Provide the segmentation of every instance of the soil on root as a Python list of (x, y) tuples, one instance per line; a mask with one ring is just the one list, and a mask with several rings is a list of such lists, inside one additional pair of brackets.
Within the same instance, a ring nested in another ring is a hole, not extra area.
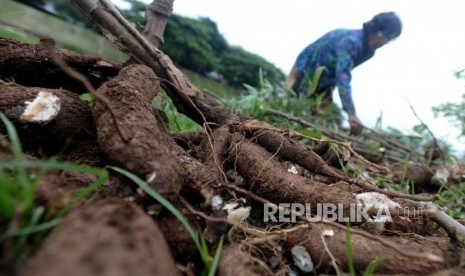
[[(355, 195), (360, 189), (353, 186), (331, 160), (335, 156), (328, 156), (328, 145), (311, 149), (265, 124), (251, 125), (255, 130), (245, 127), (246, 118), (228, 111), (218, 104), (213, 105), (187, 82), (178, 89), (168, 89), (179, 109), (203, 124), (205, 118), (211, 128), (207, 134), (170, 136), (159, 115), (152, 110), (150, 103), (159, 86), (159, 79), (150, 68), (139, 65), (131, 65), (119, 71), (119, 75), (101, 86), (99, 90), (109, 101), (109, 106), (97, 100), (93, 110), (93, 117), (89, 118), (89, 108), (83, 104), (82, 109), (69, 109), (68, 125), (58, 127), (70, 131), (54, 132), (50, 129), (54, 124), (39, 126), (35, 133), (51, 133), (62, 140), (82, 137), (78, 143), (60, 155), (60, 159), (68, 162), (101, 166), (117, 164), (148, 180), (157, 179), (151, 186), (157, 190), (173, 196), (172, 201), (194, 228), (203, 232), (212, 256), (217, 245), (216, 241), (222, 234), (226, 239), (218, 271), (219, 275), (260, 275), (287, 272), (294, 264), (289, 250), (296, 245), (302, 245), (314, 259), (317, 273), (334, 272), (330, 251), (341, 270), (348, 271), (346, 231), (336, 227), (332, 236), (322, 236), (320, 223), (306, 224), (307, 228), (301, 231), (297, 224), (278, 225), (264, 222), (262, 213), (264, 201), (278, 203), (343, 203), (345, 207), (357, 203)], [(203, 267), (198, 250), (180, 222), (123, 176), (113, 174), (94, 201), (73, 211), (53, 230), (37, 251), (30, 265), (22, 272), (26, 275), (115, 275), (172, 275), (178, 273), (176, 262), (187, 272), (200, 272)], [(430, 235), (438, 229), (427, 229), (419, 222), (413, 229), (410, 221), (403, 219), (385, 227), (391, 232), (365, 234), (372, 236), (352, 235), (351, 242), (356, 270), (362, 271), (378, 256), (388, 255), (391, 259), (382, 262), (377, 272), (386, 274), (429, 273), (459, 265), (463, 252), (447, 238)], [(72, 200), (71, 190), (86, 186), (94, 180), (91, 176), (66, 172), (47, 174), (40, 182), (38, 203), (62, 207)], [(237, 203), (241, 206), (252, 207), (251, 216), (240, 225), (227, 225), (226, 210), (220, 209), (224, 203)], [(36, 157), (49, 157), (49, 153), (40, 155), (42, 141), (21, 132), (21, 141), (26, 141), (25, 146), (37, 151)], [(430, 261), (421, 253), (431, 253), (445, 260), (443, 263)], [(292, 172), (297, 166), (311, 173), (310, 178), (301, 172), (298, 176)], [(249, 250), (255, 246), (270, 247), (265, 251)], [(1, 105), (8, 101), (0, 97), (0, 109), (11, 109)], [(352, 229), (369, 230), (362, 225), (354, 225)], [(376, 238), (391, 242), (391, 247), (379, 242)], [(36, 76), (32, 76), (31, 83), (41, 83)], [(83, 70), (85, 74), (92, 77), (91, 72)], [(22, 96), (30, 97), (26, 89)], [(76, 107), (82, 103), (74, 105), (71, 100), (69, 106)], [(411, 253), (411, 258), (407, 258), (405, 252)], [(5, 155), (11, 159), (11, 151)]]
[(273, 202), (278, 203), (282, 202), (287, 203), (315, 204), (322, 203), (341, 203), (344, 207), (344, 212), (348, 214), (350, 205), (356, 204), (356, 200), (353, 194), (347, 190), (348, 186), (341, 182), (336, 183), (331, 186), (311, 180), (307, 178), (288, 172), (284, 168), (278, 161), (274, 159), (273, 154), (251, 142), (240, 135), (235, 135), (233, 139), (237, 144), (230, 152), (230, 158), (235, 168), (240, 175), (253, 181), (252, 191)]
[(92, 175), (70, 171), (64, 171), (62, 172), (51, 172), (41, 178), (39, 182), (36, 197), (37, 203), (42, 204), (49, 210), (54, 210), (58, 212), (64, 208), (76, 199), (76, 192), (80, 189), (87, 187), (96, 180), (96, 176)]
[[(400, 236), (384, 237), (385, 240), (390, 242), (396, 246), (392, 247), (375, 240), (353, 233), (350, 240), (352, 249), (353, 263), (356, 270), (363, 271), (369, 266), (369, 264), (379, 258), (383, 260), (376, 271), (388, 274), (425, 274), (441, 270), (451, 266), (458, 265), (460, 261), (461, 250), (457, 248), (447, 237), (430, 236), (426, 238), (418, 236), (405, 234)], [(344, 271), (348, 271), (349, 261), (347, 255), (346, 233), (329, 225), (315, 224), (311, 229), (296, 231), (289, 234), (284, 246), (288, 248), (298, 245), (304, 246), (311, 256), (315, 264), (319, 264), (315, 271), (325, 272), (332, 271), (332, 256), (337, 256), (337, 263)], [(407, 252), (419, 252), (415, 255), (402, 255)], [(438, 258), (443, 260), (438, 262)]]
[(108, 199), (77, 210), (72, 213), (57, 226), (41, 245), (34, 259), (22, 274), (27, 276), (32, 275), (128, 275), (177, 275), (178, 271), (162, 233), (153, 220), (134, 204), (125, 202), (120, 199)]
[(149, 183), (159, 192), (167, 196), (172, 196), (178, 194), (181, 184), (179, 173), (179, 167), (173, 155), (166, 146), (171, 138), (152, 112), (150, 102), (158, 92), (159, 86), (159, 81), (151, 69), (141, 65), (131, 65), (121, 70), (118, 76), (101, 86), (98, 91), (109, 100), (109, 106), (98, 100), (93, 109), (93, 115), (96, 125), (99, 144), (102, 151), (107, 155), (109, 160), (133, 172), (143, 179), (147, 179)]
[[(56, 154), (59, 149), (68, 141), (77, 141), (87, 136), (94, 131), (92, 120), (90, 107), (75, 94), (69, 91), (61, 89), (48, 89), (36, 87), (26, 87), (14, 84), (0, 84), (0, 110), (4, 112), (15, 124), (18, 130), (23, 132), (21, 136), (31, 138), (31, 142), (39, 142), (41, 146), (50, 150), (52, 154)], [(37, 101), (33, 111), (31, 107), (33, 101)], [(55, 104), (49, 104), (53, 100)], [(27, 141), (22, 142), (27, 145)]]

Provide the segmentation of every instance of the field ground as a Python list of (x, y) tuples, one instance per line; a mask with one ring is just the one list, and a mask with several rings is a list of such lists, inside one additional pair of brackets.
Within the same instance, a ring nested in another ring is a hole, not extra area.
[[(349, 205), (371, 200), (395, 206), (417, 206), (419, 201), (432, 201), (438, 195), (436, 203), (447, 208), (454, 218), (463, 219), (464, 201), (462, 172), (454, 183), (433, 184), (430, 168), (410, 165), (408, 156), (402, 156), (396, 169), (368, 161), (338, 141), (315, 141), (297, 132), (275, 128), (262, 121), (242, 117), (202, 95), (185, 100), (185, 90), (170, 90), (178, 107), (198, 121), (211, 123), (206, 131), (191, 132), (204, 129), (185, 115), (179, 114), (163, 93), (153, 105), (165, 111), (171, 131), (167, 131), (163, 114), (155, 112), (150, 104), (160, 84), (154, 73), (156, 69), (141, 65), (113, 68), (111, 80), (99, 79), (94, 64), (86, 64), (93, 69), (83, 70), (109, 102), (97, 101), (91, 107), (85, 100), (92, 99), (81, 86), (70, 86), (69, 90), (57, 89), (55, 79), (41, 83), (49, 93), (37, 86), (29, 87), (0, 82), (1, 125), (0, 147), (0, 273), (32, 275), (89, 275), (126, 273), (130, 275), (171, 275), (180, 272), (195, 274), (217, 269), (219, 275), (250, 275), (303, 273), (311, 255), (313, 273), (324, 274), (346, 273), (371, 275), (376, 271), (385, 274), (415, 274), (438, 273), (460, 275), (465, 257), (461, 227), (447, 230), (437, 219), (448, 215), (427, 205), (424, 217), (400, 215), (385, 223), (365, 221), (353, 224), (318, 222), (264, 223), (263, 202), (311, 204), (328, 203)], [(58, 35), (60, 26), (80, 36), (56, 37), (57, 46), (123, 63), (127, 57), (111, 46), (98, 46), (109, 42), (93, 33), (76, 29), (52, 18), (43, 18), (34, 11), (28, 11), (28, 19), (22, 22), (13, 16), (19, 11), (16, 2), (0, 0), (0, 36), (29, 43), (37, 43), (45, 24)], [(60, 98), (60, 114), (47, 123), (23, 122), (35, 116), (22, 117), (25, 102), (30, 102), (40, 96)], [(222, 100), (237, 96), (237, 91), (184, 69), (185, 74), (197, 88)], [(10, 57), (13, 50), (23, 47), (40, 62), (29, 64), (40, 66), (49, 61), (49, 55), (41, 56), (42, 48), (1, 39), (4, 47), (3, 56)], [(24, 81), (40, 81), (41, 74), (31, 74), (35, 67), (24, 72), (15, 71), (13, 75)], [(75, 53), (60, 52), (63, 58), (89, 60)], [(23, 62), (14, 59), (5, 72), (24, 66)], [(227, 203), (237, 204), (230, 210), (216, 208)], [(37, 29), (26, 31), (26, 24), (36, 25)], [(302, 140), (313, 141), (311, 146), (304, 144)], [(62, 70), (49, 70), (50, 76)], [(65, 215), (77, 205), (70, 216)], [(26, 51), (16, 51), (18, 57)], [(77, 47), (73, 41), (83, 42)], [(340, 212), (347, 214), (347, 207)]]

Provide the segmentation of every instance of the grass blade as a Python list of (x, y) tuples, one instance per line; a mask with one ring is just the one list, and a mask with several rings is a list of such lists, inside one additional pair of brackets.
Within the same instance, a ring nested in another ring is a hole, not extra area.
[[(0, 112), (0, 118), (5, 126), (10, 140), (15, 161), (20, 162), (24, 161), (24, 155), (22, 151), (20, 141), (19, 143), (19, 138), (15, 129), (15, 128), (11, 122), (4, 114), (5, 113)], [(29, 182), (27, 177), (26, 170), (23, 168), (18, 168), (18, 179), (22, 187), (26, 188), (29, 186)]]
[(314, 93), (316, 90), (318, 86), (320, 78), (323, 73), (323, 72), (327, 71), (326, 67), (322, 66), (321, 66), (316, 69), (314, 74), (313, 79), (311, 82), (310, 90), (310, 94)]
[(349, 223), (347, 223), (346, 232), (346, 251), (347, 259), (350, 275), (354, 276), (356, 275), (354, 266), (354, 262), (353, 257), (351, 243), (351, 228)]
[(214, 258), (208, 274), (210, 276), (214, 276), (216, 272), (217, 268), (219, 264), (223, 246), (224, 238), (224, 236), (221, 236), (218, 246), (216, 250)]
[(385, 259), (385, 257), (379, 257), (373, 261), (368, 265), (363, 274), (363, 276), (367, 276), (374, 275), (377, 268)]
[(55, 226), (58, 225), (61, 220), (61, 218), (57, 218), (40, 224), (28, 227), (26, 227), (12, 233), (7, 233), (4, 235), (0, 237), (0, 241), (5, 239), (7, 238), (20, 236), (29, 235), (38, 232), (46, 230)]
[(201, 257), (205, 264), (208, 269), (211, 265), (212, 259), (209, 253), (208, 247), (204, 236), (200, 229), (199, 228), (198, 234), (199, 232), (199, 237), (201, 249), (200, 253)]

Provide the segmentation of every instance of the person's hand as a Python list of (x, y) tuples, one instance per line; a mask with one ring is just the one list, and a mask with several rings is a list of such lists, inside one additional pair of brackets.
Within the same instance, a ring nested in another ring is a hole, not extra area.
[(357, 115), (353, 114), (349, 116), (350, 131), (350, 135), (352, 135), (357, 136), (361, 134), (363, 127), (363, 126)]

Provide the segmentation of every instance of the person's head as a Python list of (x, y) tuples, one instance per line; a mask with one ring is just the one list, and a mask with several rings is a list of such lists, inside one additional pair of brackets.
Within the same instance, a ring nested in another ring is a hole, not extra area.
[(376, 50), (386, 44), (400, 35), (402, 30), (402, 24), (398, 16), (393, 12), (386, 12), (375, 15), (370, 21), (364, 23), (363, 26), (364, 32), (368, 47), (372, 50)]

